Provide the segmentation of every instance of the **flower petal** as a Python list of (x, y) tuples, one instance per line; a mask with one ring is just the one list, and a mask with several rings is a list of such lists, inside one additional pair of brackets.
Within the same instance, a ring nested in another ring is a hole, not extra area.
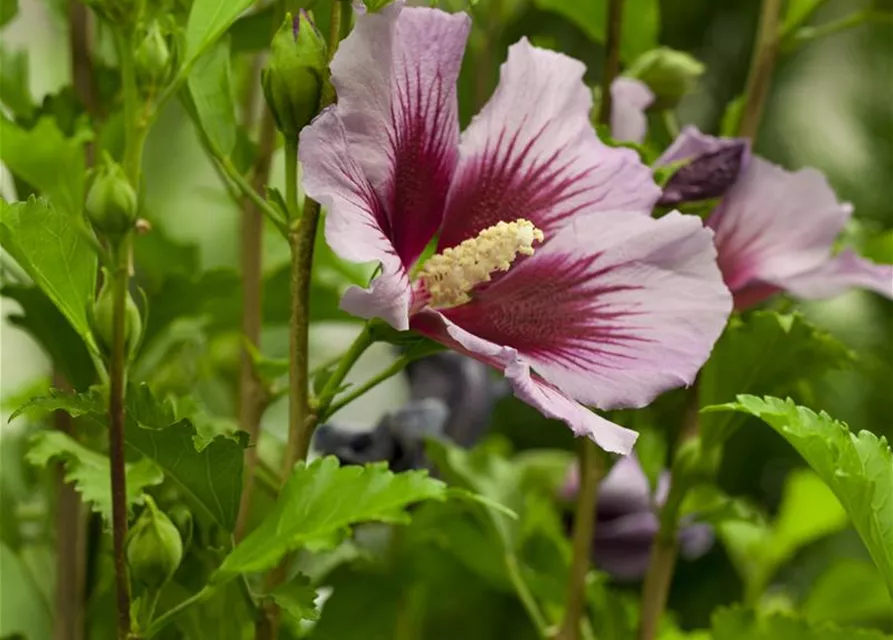
[(509, 49), (507, 62), (502, 65), (500, 82), (493, 96), (462, 135), (459, 163), (450, 191), (439, 245), (441, 249), (454, 246), (498, 222), (526, 218), (546, 233), (550, 233), (565, 221), (581, 211), (623, 211), (650, 212), (659, 195), (649, 168), (642, 164), (634, 151), (608, 147), (598, 140), (589, 119), (592, 102), (590, 91), (583, 82), (584, 64), (558, 53), (536, 48), (523, 39)]
[(563, 421), (569, 426), (575, 435), (588, 437), (605, 450), (626, 455), (632, 450), (638, 434), (604, 419), (573, 400), (551, 385), (531, 373), (529, 365), (521, 360), (515, 349), (498, 345), (478, 337), (455, 325), (437, 311), (425, 310), (413, 316), (412, 325), (413, 329), (456, 350), (471, 356), (502, 371), (518, 398), (537, 409), (547, 417)]
[(409, 305), (412, 297), (408, 275), (391, 241), (384, 231), (385, 225), (381, 204), (350, 151), (342, 121), (334, 108), (329, 108), (317, 117), (312, 124), (301, 132), (299, 154), (303, 167), (303, 184), (307, 195), (319, 201), (326, 209), (325, 233), (327, 242), (341, 258), (355, 262), (379, 261), (383, 269), (368, 291), (353, 287), (346, 292), (342, 301), (342, 308), (349, 313), (365, 318), (380, 317), (399, 330), (407, 330)]
[(647, 130), (647, 119), (645, 111), (653, 102), (655, 97), (653, 93), (646, 84), (636, 79), (621, 76), (616, 78), (611, 84), (610, 88), (612, 101), (611, 110), (611, 136), (616, 140), (640, 143), (644, 140)]
[(600, 519), (610, 519), (618, 516), (637, 511), (651, 511), (652, 507), (649, 482), (635, 454), (618, 459), (599, 485), (598, 496), (598, 514)]
[[(655, 162), (655, 166), (664, 166), (676, 162), (690, 160), (725, 149), (740, 147), (742, 143), (746, 144), (746, 139), (740, 138), (723, 138), (701, 133), (695, 126), (689, 125), (684, 128), (674, 141)], [(750, 159), (749, 144), (745, 152), (744, 165)]]
[(720, 267), (727, 285), (734, 293), (756, 283), (783, 283), (788, 279), (817, 269), (828, 260), (833, 243), (852, 213), (851, 205), (840, 203), (824, 176), (816, 170), (808, 169), (791, 172), (757, 157), (753, 157), (723, 201), (706, 222), (714, 230)]
[(869, 289), (889, 298), (893, 298), (893, 265), (885, 264), (876, 264), (859, 256), (851, 250), (845, 250), (811, 271), (790, 277), (775, 280), (774, 284), (785, 289), (795, 296), (807, 299), (817, 299), (835, 297), (854, 287)]
[(605, 409), (645, 406), (666, 389), (691, 383), (723, 329), (731, 307), (731, 297), (716, 266), (712, 236), (697, 217), (672, 212), (657, 220), (644, 216), (617, 216), (601, 213), (579, 216), (537, 248), (535, 254), (514, 264), (506, 274), (475, 290), (469, 303), (441, 311), (450, 321), (484, 340), (511, 347), (547, 381), (582, 403)]
[(408, 266), (418, 257), (441, 224), (444, 204), (457, 157), (458, 131), (456, 84), (470, 25), (469, 16), (425, 8), (403, 8), (399, 2), (378, 12), (358, 16), (354, 30), (340, 45), (332, 64), (332, 80), (338, 95), (338, 112), (344, 122), (351, 151), (382, 202), (387, 232), (404, 264)]

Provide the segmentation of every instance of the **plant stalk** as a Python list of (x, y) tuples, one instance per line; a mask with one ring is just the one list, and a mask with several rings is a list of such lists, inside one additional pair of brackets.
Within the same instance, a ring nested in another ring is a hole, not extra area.
[(594, 531), (599, 482), (604, 472), (604, 455), (594, 442), (584, 438), (581, 443), (579, 460), (580, 476), (580, 488), (578, 492), (573, 526), (572, 549), (572, 562), (569, 575), (564, 617), (560, 630), (557, 635), (558, 640), (578, 640), (580, 636), (581, 621), (585, 610), (585, 581), (589, 568)]
[(772, 75), (779, 54), (782, 0), (762, 0), (758, 30), (746, 87), (746, 100), (738, 132), (741, 137), (755, 138), (769, 93)]
[[(258, 348), (262, 324), (262, 304), (263, 214), (251, 199), (244, 198), (242, 205), (241, 264), (243, 297), (242, 302), (242, 329), (244, 340)], [(234, 530), (234, 537), (237, 542), (244, 536), (250, 511), (254, 488), (254, 473), (257, 461), (257, 445), (260, 434), (260, 422), (268, 401), (268, 396), (256, 372), (252, 358), (247, 348), (243, 347), (240, 365), (240, 383), (239, 424), (249, 435), (251, 445), (246, 449), (244, 459), (244, 483), (237, 520)], [(276, 131), (271, 113), (265, 109), (262, 119), (258, 155), (253, 169), (252, 188), (260, 193), (268, 182)]]
[(621, 32), (624, 0), (609, 0), (606, 31), (605, 56), (602, 81), (601, 101), (598, 116), (598, 122), (604, 125), (609, 125), (611, 120), (612, 103), (611, 86), (620, 71), (620, 54)]
[[(656, 637), (662, 615), (666, 607), (677, 557), (678, 535), (681, 505), (690, 487), (688, 478), (681, 477), (677, 469), (671, 470), (669, 494), (659, 516), (659, 528), (652, 546), (651, 555), (642, 590), (638, 640), (651, 640)], [(698, 383), (697, 378), (689, 391), (689, 396), (678, 438), (679, 446), (698, 437), (699, 431), (699, 404)]]

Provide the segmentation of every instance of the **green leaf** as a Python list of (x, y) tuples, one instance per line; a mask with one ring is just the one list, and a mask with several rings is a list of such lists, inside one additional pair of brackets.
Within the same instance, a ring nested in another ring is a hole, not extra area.
[(33, 286), (9, 285), (0, 288), (0, 295), (16, 301), (21, 308), (22, 313), (9, 313), (6, 317), (9, 323), (29, 333), (44, 349), (52, 362), (56, 371), (64, 376), (74, 389), (81, 390), (90, 386), (96, 380), (96, 370), (85, 346), (68, 321), (41, 290)]
[(0, 0), (0, 27), (2, 27), (9, 23), (19, 12), (18, 0)]
[(764, 526), (764, 514), (745, 500), (728, 496), (720, 489), (714, 485), (702, 484), (694, 487), (687, 493), (682, 505), (681, 516), (691, 515), (696, 521), (717, 525), (733, 521), (741, 521)]
[[(44, 431), (36, 434), (32, 439), (26, 458), (33, 466), (46, 467), (52, 460), (64, 462), (66, 472), (65, 477), (66, 482), (73, 483), (85, 502), (91, 503), (93, 510), (101, 514), (107, 522), (111, 522), (112, 501), (109, 481), (110, 475), (109, 459), (105, 456), (87, 448), (66, 434), (59, 431)], [(164, 480), (164, 474), (151, 460), (143, 459), (138, 462), (126, 465), (126, 498), (128, 508), (141, 503), (143, 492), (147, 487), (159, 485)]]
[[(8, 203), (0, 200), (0, 244), (19, 264), (65, 316), (75, 330), (92, 350), (98, 353), (89, 325), (87, 311), (93, 299), (96, 280), (97, 259), (93, 250), (75, 227), (75, 219), (60, 212), (45, 200), (32, 198), (25, 202)], [(4, 138), (3, 149), (7, 146)], [(61, 173), (64, 169), (55, 169)]]
[[(788, 395), (794, 392), (799, 383), (822, 376), (829, 370), (845, 368), (852, 362), (853, 356), (848, 348), (829, 334), (808, 322), (799, 314), (786, 315), (771, 311), (758, 311), (743, 317), (733, 317), (714, 349), (699, 378), (699, 399), (702, 407), (731, 401), (740, 393), (775, 395)], [(723, 441), (743, 422), (743, 417), (727, 413), (701, 415), (701, 432), (705, 447), (709, 449)]]
[[(852, 434), (845, 423), (834, 420), (824, 413), (817, 414), (792, 402), (770, 397), (739, 396), (736, 402), (710, 408), (711, 411), (737, 411), (752, 415), (765, 421), (792, 445), (834, 493), (850, 517), (892, 594), (893, 590), (893, 454), (884, 437), (880, 438), (867, 431)], [(790, 522), (790, 531), (797, 531), (797, 522)]]
[(332, 548), (341, 534), (352, 525), (370, 521), (405, 523), (410, 520), (405, 508), (411, 504), (427, 500), (443, 500), (446, 496), (446, 486), (438, 480), (429, 477), (426, 471), (413, 471), (397, 474), (390, 472), (384, 464), (340, 467), (336, 457), (326, 457), (307, 464), (299, 462), (286, 484), (275, 507), (254, 531), (245, 538), (224, 561), (218, 572), (219, 580), (231, 579), (238, 573), (260, 572), (275, 566), (285, 554), (302, 547), (317, 549)]
[(186, 50), (184, 58), (188, 65), (201, 56), (219, 38), (240, 15), (253, 4), (253, 0), (194, 0), (189, 14), (186, 30)]
[(5, 117), (0, 117), (0, 138), (4, 142), (0, 146), (0, 158), (13, 174), (40, 191), (60, 212), (71, 215), (81, 215), (84, 199), (85, 165), (83, 146), (88, 137), (82, 134), (71, 138), (65, 137), (52, 118), (42, 116), (33, 128), (28, 130), (23, 129)]
[(308, 577), (299, 573), (295, 578), (273, 590), (269, 595), (294, 621), (309, 620), (316, 620), (320, 617), (315, 602), (317, 594)]
[[(241, 433), (238, 439), (221, 435), (208, 440), (200, 437), (194, 425), (187, 419), (177, 419), (170, 404), (158, 401), (145, 384), (129, 386), (126, 398), (125, 444), (129, 450), (151, 460), (163, 470), (167, 478), (176, 485), (191, 504), (196, 514), (216, 523), (228, 531), (232, 530), (237, 514), (242, 486), (243, 449), (247, 446), (247, 434)], [(74, 417), (87, 416), (103, 424), (107, 424), (105, 400), (95, 391), (74, 395), (51, 389), (51, 395), (32, 399), (29, 403), (12, 414), (10, 421), (26, 411), (43, 411), (64, 410)]]
[(780, 30), (783, 37), (791, 33), (806, 22), (820, 6), (826, 2), (826, 0), (788, 0), (787, 7)]
[(0, 100), (17, 119), (29, 119), (32, 115), (35, 107), (29, 88), (29, 73), (28, 58), (25, 51), (8, 52), (5, 47), (0, 46)]
[[(658, 0), (629, 0), (625, 3), (621, 39), (621, 59), (629, 63), (642, 53), (657, 46), (660, 23), (660, 8)], [(607, 18), (607, 0), (594, 0), (584, 2), (580, 0), (535, 0), (536, 6), (543, 10), (558, 13), (576, 26), (595, 42), (604, 43), (606, 35), (605, 25)]]
[(828, 621), (842, 624), (893, 621), (893, 597), (888, 592), (881, 577), (873, 566), (869, 563), (857, 560), (843, 560), (834, 564), (814, 582), (802, 607), (802, 613), (810, 622)]
[(782, 614), (772, 614), (760, 616), (751, 611), (738, 607), (721, 609), (712, 615), (712, 624), (713, 640), (883, 640), (890, 637), (880, 631), (845, 628), (829, 624), (811, 624), (795, 617)]
[(11, 638), (20, 634), (26, 638), (52, 638), (52, 614), (49, 604), (41, 594), (21, 556), (4, 544), (0, 542), (0, 566), (4, 567), (0, 575), (0, 637)]
[(721, 136), (732, 137), (737, 136), (743, 115), (744, 108), (746, 103), (746, 94), (740, 94), (731, 101), (727, 105), (721, 120), (720, 131)]
[(237, 133), (236, 117), (232, 86), (230, 56), (230, 46), (227, 38), (218, 42), (206, 53), (198, 59), (188, 78), (188, 86), (199, 121), (207, 137), (223, 155), (229, 157), (236, 147)]

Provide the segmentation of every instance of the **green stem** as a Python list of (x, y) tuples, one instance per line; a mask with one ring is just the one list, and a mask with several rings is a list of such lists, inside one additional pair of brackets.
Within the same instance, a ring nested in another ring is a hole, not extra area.
[(611, 84), (620, 72), (620, 52), (621, 30), (624, 0), (610, 0), (607, 13), (607, 30), (605, 47), (606, 51), (601, 88), (601, 100), (598, 117), (599, 124), (609, 125), (612, 108)]
[(589, 570), (598, 494), (598, 485), (604, 472), (605, 457), (596, 444), (588, 439), (582, 439), (579, 459), (580, 487), (578, 492), (573, 527), (572, 550), (572, 561), (569, 576), (564, 617), (561, 628), (557, 636), (561, 640), (578, 640), (580, 636), (581, 621), (585, 610), (585, 586), (586, 576)]
[(509, 578), (515, 590), (518, 597), (535, 627), (539, 638), (544, 639), (548, 638), (548, 624), (535, 599), (522, 575), (517, 558), (514, 553), (509, 552), (505, 556), (505, 564)]
[(281, 214), (261, 196), (238, 170), (229, 158), (224, 157), (213, 145), (206, 144), (205, 148), (214, 158), (222, 171), (236, 186), (241, 194), (249, 200), (283, 232), (287, 226)]
[[(656, 637), (662, 615), (665, 610), (677, 556), (677, 543), (681, 506), (691, 486), (690, 478), (686, 477), (683, 469), (676, 467), (671, 472), (669, 493), (659, 516), (659, 529), (654, 541), (643, 587), (640, 614), (640, 624), (638, 632), (638, 640), (651, 640)], [(679, 438), (680, 446), (697, 438), (699, 430), (699, 403), (698, 384), (697, 379), (689, 391), (688, 401), (683, 418)]]
[(298, 143), (297, 138), (285, 136), (285, 197), (288, 210), (289, 219), (294, 220), (298, 214), (297, 183), (297, 179), (298, 171), (297, 167), (298, 149)]
[(341, 409), (354, 401), (381, 383), (399, 373), (410, 363), (414, 360), (414, 358), (405, 356), (398, 359), (391, 365), (361, 385), (352, 390), (327, 407), (325, 413), (317, 411), (319, 422), (323, 421)]
[(342, 356), (338, 365), (326, 382), (319, 396), (316, 411), (316, 415), (330, 415), (329, 407), (347, 375), (360, 357), (374, 342), (371, 324), (367, 322), (346, 352)]
[(214, 594), (215, 588), (211, 586), (205, 586), (204, 588), (190, 597), (182, 601), (158, 617), (153, 621), (144, 635), (147, 640), (153, 637), (159, 633), (170, 623), (192, 605), (199, 603), (206, 600)]
[(669, 136), (672, 141), (679, 136), (680, 132), (679, 123), (675, 112), (671, 109), (666, 109), (661, 112), (662, 121)]
[(815, 27), (804, 27), (797, 30), (790, 36), (785, 38), (781, 51), (788, 53), (803, 45), (834, 34), (856, 27), (863, 23), (875, 20), (888, 22), (893, 20), (893, 14), (867, 9), (853, 13), (843, 18)]
[(741, 137), (754, 138), (757, 132), (771, 84), (772, 74), (778, 57), (782, 0), (763, 0), (756, 42), (754, 48), (746, 89), (746, 100), (738, 132)]

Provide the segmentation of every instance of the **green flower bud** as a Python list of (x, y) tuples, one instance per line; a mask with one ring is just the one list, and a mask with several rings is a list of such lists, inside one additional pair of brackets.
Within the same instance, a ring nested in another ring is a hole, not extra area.
[(294, 137), (318, 113), (327, 64), (325, 42), (306, 12), (302, 10), (295, 19), (289, 14), (273, 39), (271, 47), (272, 51), (267, 67), (262, 71), (261, 81), (266, 100), (273, 115), (277, 127), (285, 136)]
[[(111, 351), (113, 342), (113, 313), (114, 302), (112, 278), (107, 270), (103, 270), (104, 275), (102, 287), (91, 311), (90, 318), (93, 332), (99, 343), (106, 351)], [(139, 310), (128, 291), (125, 304), (125, 336), (126, 352), (131, 355), (138, 345), (142, 332), (142, 322)]]
[(171, 69), (171, 54), (166, 40), (158, 21), (153, 21), (149, 26), (145, 35), (136, 50), (134, 60), (138, 79), (144, 86), (157, 86), (162, 84), (169, 76)]
[(180, 532), (168, 516), (158, 509), (153, 499), (149, 495), (145, 496), (146, 507), (130, 532), (126, 546), (126, 555), (132, 577), (149, 589), (157, 589), (164, 585), (173, 575), (180, 564), (183, 554), (183, 546)]
[(138, 204), (137, 195), (121, 167), (106, 154), (103, 164), (96, 171), (87, 197), (85, 207), (87, 215), (94, 227), (106, 235), (113, 238), (122, 236), (132, 228), (136, 219)]
[(665, 47), (661, 47), (641, 54), (624, 75), (639, 79), (653, 91), (656, 97), (654, 109), (666, 109), (675, 107), (682, 98), (692, 90), (697, 80), (705, 72), (705, 66), (699, 61), (686, 53)]
[(169, 509), (168, 514), (170, 520), (174, 523), (180, 534), (184, 549), (188, 549), (192, 540), (194, 525), (192, 512), (183, 503), (178, 503)]

